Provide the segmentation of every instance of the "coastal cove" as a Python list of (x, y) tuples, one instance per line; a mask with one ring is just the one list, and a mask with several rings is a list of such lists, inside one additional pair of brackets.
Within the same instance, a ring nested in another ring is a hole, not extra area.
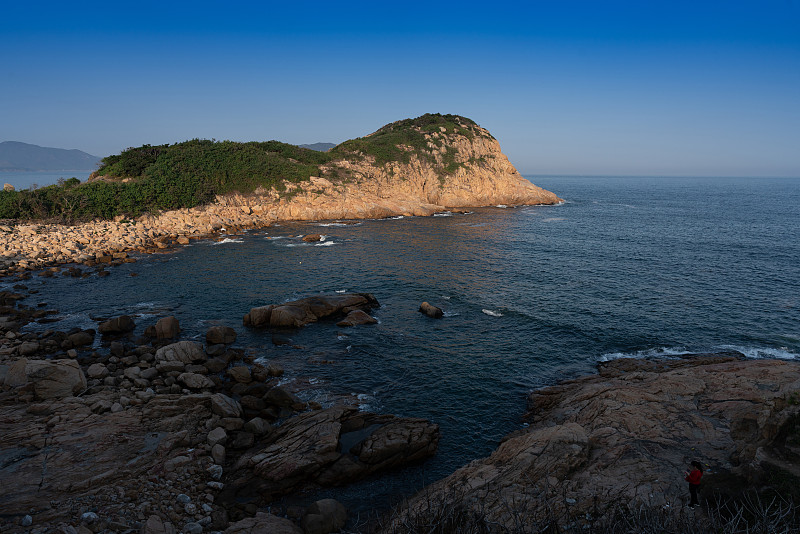
[[(730, 178), (534, 177), (531, 181), (567, 200), (560, 206), (474, 208), (471, 213), (356, 221), (285, 222), (239, 235), (195, 241), (170, 253), (137, 257), (138, 261), (110, 269), (111, 276), (32, 278), (24, 283), (37, 292), (26, 301), (59, 310), (57, 323), (29, 324), (26, 330), (96, 328), (98, 319), (131, 314), (140, 326), (172, 314), (180, 320), (183, 338), (199, 338), (213, 325), (232, 326), (239, 334), (236, 345), (285, 368), (287, 380), (304, 381), (300, 397), (326, 405), (352, 394), (364, 408), (375, 412), (427, 418), (440, 425), (442, 436), (437, 455), (419, 467), (331, 492), (352, 510), (374, 509), (449, 474), (471, 460), (489, 455), (503, 436), (519, 428), (530, 390), (592, 372), (598, 361), (624, 356), (654, 356), (735, 349), (752, 358), (799, 359), (800, 351), (800, 179)], [(241, 318), (252, 307), (344, 290), (373, 293), (382, 306), (373, 312), (380, 324), (344, 329), (323, 321), (286, 334), (292, 344), (276, 346), (268, 332), (243, 328)], [(444, 308), (446, 317), (436, 322), (416, 312), (422, 300)], [(298, 236), (322, 233), (324, 241), (307, 244)], [(10, 289), (15, 282), (7, 276), (2, 289)]]

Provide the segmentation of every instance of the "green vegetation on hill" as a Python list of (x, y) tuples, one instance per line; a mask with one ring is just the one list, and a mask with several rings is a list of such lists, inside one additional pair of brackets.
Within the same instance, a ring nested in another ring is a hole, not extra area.
[(478, 135), (486, 135), (473, 120), (455, 115), (426, 114), (417, 118), (398, 121), (387, 125), (370, 135), (344, 142), (332, 149), (331, 153), (347, 158), (368, 155), (374, 157), (377, 166), (392, 162), (408, 163), (413, 152), (423, 159), (432, 160), (431, 148), (429, 142), (438, 148), (442, 147), (444, 142), (442, 137), (426, 138), (426, 134), (440, 133), (447, 134), (459, 134), (471, 139)]
[[(322, 166), (341, 159), (358, 160), (368, 155), (374, 157), (377, 166), (397, 161), (408, 164), (412, 152), (422, 159), (437, 164), (443, 175), (452, 174), (460, 165), (455, 160), (456, 150), (450, 146), (444, 149), (444, 139), (439, 135), (426, 139), (425, 134), (457, 134), (472, 139), (477, 135), (489, 135), (469, 119), (454, 115), (427, 114), (415, 119), (407, 119), (390, 124), (368, 136), (344, 142), (328, 152), (320, 152), (276, 141), (246, 143), (197, 139), (171, 145), (144, 145), (104, 158), (96, 174), (106, 178), (82, 184), (73, 178), (62, 184), (26, 191), (0, 191), (0, 219), (37, 219), (56, 218), (71, 220), (97, 217), (110, 218), (119, 215), (136, 216), (149, 211), (194, 207), (212, 201), (215, 195), (237, 192), (247, 195), (259, 188), (285, 190), (285, 182), (298, 183), (324, 174)], [(441, 151), (438, 163), (429, 143)], [(333, 170), (325, 175), (332, 178), (337, 173)]]

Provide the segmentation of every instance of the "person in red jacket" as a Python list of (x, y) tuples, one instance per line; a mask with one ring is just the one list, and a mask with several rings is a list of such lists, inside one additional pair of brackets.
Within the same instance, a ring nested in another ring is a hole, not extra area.
[(703, 468), (699, 461), (691, 461), (692, 471), (685, 471), (685, 479), (689, 484), (689, 488), (691, 499), (689, 506), (692, 508), (699, 506), (698, 495), (698, 490), (700, 485), (700, 481), (703, 475)]

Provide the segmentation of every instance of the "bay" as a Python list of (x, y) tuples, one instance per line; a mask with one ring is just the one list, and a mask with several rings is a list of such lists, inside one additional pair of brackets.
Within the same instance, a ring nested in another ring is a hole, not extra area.
[[(442, 427), (439, 454), (421, 466), (328, 492), (356, 511), (379, 507), (446, 475), (471, 460), (491, 453), (504, 435), (520, 427), (527, 394), (533, 389), (593, 371), (598, 360), (624, 356), (645, 356), (736, 349), (753, 358), (799, 358), (800, 341), (800, 178), (555, 177), (537, 175), (530, 180), (567, 200), (562, 205), (513, 208), (480, 208), (470, 213), (370, 221), (286, 223), (239, 236), (195, 242), (171, 254), (150, 256), (117, 268), (107, 277), (32, 279), (27, 285), (40, 291), (35, 298), (61, 311), (61, 322), (29, 328), (96, 328), (96, 318), (132, 314), (141, 328), (166, 315), (176, 315), (187, 337), (202, 340), (206, 329), (215, 323), (232, 326), (240, 333), (237, 343), (262, 360), (282, 363), (290, 380), (303, 381), (303, 397), (328, 404), (347, 396), (367, 410), (432, 419)], [(242, 316), (252, 307), (337, 291), (372, 292), (383, 305), (374, 313), (379, 325), (344, 329), (324, 321), (287, 334), (298, 348), (272, 345), (270, 332), (242, 328)], [(444, 308), (446, 316), (433, 321), (416, 311), (423, 300)], [(322, 243), (304, 243), (299, 237), (313, 232), (326, 235)]]

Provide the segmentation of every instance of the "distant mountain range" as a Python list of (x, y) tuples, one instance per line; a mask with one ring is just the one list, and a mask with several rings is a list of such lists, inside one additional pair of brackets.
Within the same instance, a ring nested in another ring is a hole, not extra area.
[(72, 170), (84, 170), (95, 169), (101, 161), (99, 157), (75, 149), (71, 150), (39, 146), (22, 142), (10, 141), (0, 142), (0, 171), (49, 171)]
[(337, 145), (333, 143), (314, 143), (312, 144), (302, 144), (297, 146), (301, 146), (300, 147), (322, 152), (326, 152)]

